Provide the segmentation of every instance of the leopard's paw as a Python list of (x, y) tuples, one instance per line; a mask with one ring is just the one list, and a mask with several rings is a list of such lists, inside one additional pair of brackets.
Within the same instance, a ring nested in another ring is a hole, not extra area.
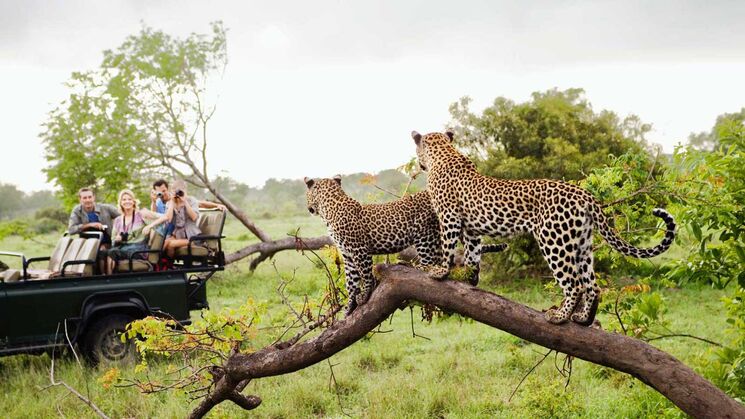
[(554, 308), (551, 308), (546, 311), (544, 315), (545, 319), (550, 323), (555, 324), (561, 324), (566, 322), (569, 320), (569, 316), (566, 315), (562, 316), (561, 311)]
[(358, 306), (366, 303), (369, 299), (372, 293), (373, 289), (371, 288), (363, 291), (356, 295), (356, 302)]
[(345, 317), (349, 317), (357, 307), (358, 305), (355, 299), (354, 298), (350, 298), (345, 309)]
[(448, 277), (449, 271), (446, 267), (440, 266), (426, 266), (421, 269), (427, 273), (430, 278), (438, 280), (442, 280)]

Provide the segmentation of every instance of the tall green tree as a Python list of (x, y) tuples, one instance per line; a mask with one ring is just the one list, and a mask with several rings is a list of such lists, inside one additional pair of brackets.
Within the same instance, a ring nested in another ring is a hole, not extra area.
[(451, 127), (455, 130), (457, 145), (470, 154), (476, 161), (482, 172), (492, 176), (508, 178), (552, 178), (574, 180), (583, 178), (594, 168), (601, 167), (611, 161), (610, 155), (619, 156), (626, 153), (643, 151), (646, 147), (645, 134), (650, 130), (650, 126), (641, 122), (638, 117), (632, 115), (622, 119), (612, 112), (605, 110), (596, 113), (589, 102), (585, 99), (583, 90), (574, 88), (562, 91), (556, 89), (533, 93), (530, 101), (519, 103), (500, 96), (478, 116), (470, 110), (471, 99), (466, 96), (450, 106), (452, 120)]
[(77, 202), (76, 192), (81, 187), (94, 187), (100, 198), (112, 200), (120, 189), (127, 187), (141, 189), (154, 177), (169, 174), (192, 179), (196, 170), (206, 172), (206, 126), (215, 108), (207, 106), (206, 88), (209, 77), (220, 73), (227, 61), (225, 30), (220, 23), (213, 23), (211, 35), (193, 34), (183, 39), (175, 38), (163, 32), (144, 27), (138, 34), (128, 37), (117, 49), (105, 51), (103, 61), (98, 69), (74, 73), (67, 85), (71, 91), (69, 97), (50, 113), (41, 135), (49, 165), (46, 170), (48, 179), (59, 186), (65, 203), (70, 206)]

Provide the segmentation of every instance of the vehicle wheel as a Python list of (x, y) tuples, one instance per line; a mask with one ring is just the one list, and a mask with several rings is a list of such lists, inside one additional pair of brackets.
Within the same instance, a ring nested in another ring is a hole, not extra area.
[(83, 344), (83, 350), (85, 355), (93, 365), (103, 362), (127, 363), (136, 360), (136, 348), (132, 339), (122, 343), (121, 334), (125, 331), (126, 325), (135, 319), (129, 315), (121, 314), (111, 314), (95, 321), (89, 328), (85, 336)]

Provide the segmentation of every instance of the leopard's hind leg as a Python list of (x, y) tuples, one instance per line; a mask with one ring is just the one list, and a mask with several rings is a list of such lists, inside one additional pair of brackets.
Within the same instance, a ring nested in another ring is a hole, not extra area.
[(547, 221), (538, 232), (534, 233), (543, 254), (552, 271), (554, 277), (563, 292), (564, 296), (562, 303), (558, 309), (549, 309), (546, 313), (546, 320), (555, 324), (560, 324), (568, 321), (584, 291), (578, 275), (576, 251), (579, 240), (579, 227), (577, 227), (568, 220), (562, 220), (567, 229), (563, 231), (561, 224)]
[(470, 284), (474, 286), (478, 285), (480, 272), (480, 262), (482, 254), (482, 241), (481, 236), (471, 233), (463, 229), (464, 259), (464, 267), (469, 270), (468, 280)]
[(582, 298), (571, 318), (575, 322), (582, 325), (590, 325), (593, 323), (597, 310), (599, 302), (600, 289), (596, 282), (593, 267), (592, 238), (592, 222), (590, 217), (588, 216), (585, 221), (580, 237), (577, 255), (577, 268), (584, 291)]

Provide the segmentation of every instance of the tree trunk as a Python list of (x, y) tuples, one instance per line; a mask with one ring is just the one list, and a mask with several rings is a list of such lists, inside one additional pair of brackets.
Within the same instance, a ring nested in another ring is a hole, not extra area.
[(314, 338), (288, 347), (282, 344), (271, 346), (250, 354), (236, 354), (230, 357), (225, 366), (225, 375), (219, 379), (213, 391), (192, 413), (190, 417), (200, 417), (222, 401), (236, 399), (236, 387), (247, 380), (289, 373), (305, 368), (329, 357), (349, 346), (373, 330), (408, 299), (436, 305), (446, 310), (455, 312), (542, 346), (630, 374), (657, 390), (687, 414), (699, 418), (745, 418), (745, 407), (733, 399), (672, 356), (640, 340), (570, 323), (559, 326), (549, 324), (540, 312), (513, 302), (494, 294), (460, 282), (431, 280), (425, 273), (399, 265), (377, 265), (375, 270), (380, 282), (369, 301), (355, 310), (351, 316), (335, 323)]

